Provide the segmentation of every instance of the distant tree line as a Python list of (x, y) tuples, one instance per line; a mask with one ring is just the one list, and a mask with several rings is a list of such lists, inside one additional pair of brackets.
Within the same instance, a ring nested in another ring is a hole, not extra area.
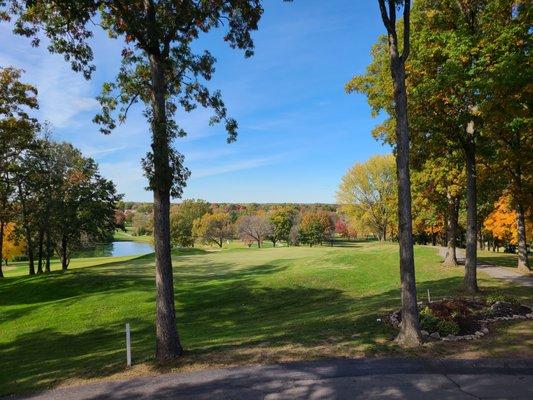
[(265, 241), (270, 241), (274, 247), (282, 241), (285, 245), (319, 245), (332, 240), (337, 219), (337, 215), (331, 206), (280, 204), (274, 205), (210, 204), (205, 201), (190, 199), (171, 207), (171, 241), (174, 246), (191, 247), (199, 243), (222, 247), (226, 241), (237, 239), (242, 241), (250, 247), (255, 243), (260, 249)]
[[(19, 252), (8, 256), (22, 255), (27, 258), (29, 274), (50, 272), (50, 259), (56, 255), (60, 258), (63, 271), (68, 268), (73, 251), (93, 243), (110, 239), (116, 229), (115, 204), (120, 198), (113, 183), (102, 177), (94, 160), (83, 156), (80, 150), (68, 143), (51, 141), (48, 126), (43, 125), (29, 115), (29, 111), (38, 107), (36, 88), (20, 82), (21, 71), (11, 68), (0, 68), (0, 239), (0, 259), (7, 260), (8, 254), (4, 249), (18, 248)], [(2, 272), (0, 262), (0, 277)]]

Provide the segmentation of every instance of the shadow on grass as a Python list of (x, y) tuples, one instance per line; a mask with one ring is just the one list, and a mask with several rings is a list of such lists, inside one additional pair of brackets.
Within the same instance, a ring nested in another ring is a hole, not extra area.
[(501, 254), (503, 255), (491, 256), (478, 256), (478, 261), (482, 263), (487, 263), (492, 265), (513, 268), (517, 268), (517, 256), (512, 254)]
[[(315, 350), (321, 346), (333, 346), (340, 343), (365, 349), (367, 355), (382, 351), (395, 351), (395, 346), (388, 341), (395, 333), (376, 319), (399, 306), (399, 290), (395, 289), (371, 296), (353, 297), (338, 289), (295, 286), (275, 288), (262, 286), (259, 277), (283, 271), (287, 266), (270, 264), (232, 270), (231, 264), (208, 262), (201, 265), (187, 268), (187, 273), (176, 272), (176, 297), (177, 323), (188, 354), (175, 365), (180, 366), (192, 361), (209, 364), (213, 361), (245, 363), (257, 362), (257, 352), (264, 348), (279, 349), (285, 347), (297, 349), (295, 356), (310, 358), (321, 355)], [(0, 395), (52, 387), (65, 379), (103, 377), (124, 368), (124, 320), (112, 325), (69, 333), (46, 329), (22, 333), (9, 343), (0, 343)], [(4, 285), (0, 295), (1, 304), (28, 304), (56, 300), (74, 301), (80, 296), (134, 289), (151, 293), (138, 301), (153, 302), (154, 290), (153, 269), (139, 265), (118, 270), (109, 265), (77, 270), (76, 273), (59, 275), (54, 279), (27, 280), (28, 285)], [(152, 360), (154, 349), (154, 328), (151, 315), (131, 318), (134, 355), (135, 362)], [(434, 298), (456, 295), (462, 282), (462, 276), (419, 283), (419, 293), (424, 294), (428, 288)], [(12, 320), (20, 317), (17, 310), (10, 310), (6, 319)], [(20, 312), (35, 311), (39, 305), (33, 305)], [(211, 275), (216, 270), (223, 270), (223, 275)], [(527, 296), (525, 289), (520, 295)], [(59, 308), (66, 303), (58, 303)]]

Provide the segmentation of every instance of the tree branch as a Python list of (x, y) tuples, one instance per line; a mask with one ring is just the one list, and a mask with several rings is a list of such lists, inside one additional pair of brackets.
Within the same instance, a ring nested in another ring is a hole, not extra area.
[(392, 32), (391, 22), (387, 13), (387, 11), (385, 5), (384, 0), (378, 0), (379, 5), (382, 19), (388, 33), (391, 34)]
[(401, 59), (404, 64), (409, 55), (410, 49), (410, 0), (404, 0), (404, 10), (403, 14), (404, 16), (403, 21), (404, 25), (403, 48)]

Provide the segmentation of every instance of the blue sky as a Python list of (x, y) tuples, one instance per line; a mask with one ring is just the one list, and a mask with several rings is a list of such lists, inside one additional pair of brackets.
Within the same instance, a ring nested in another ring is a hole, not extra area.
[[(222, 125), (208, 127), (210, 112), (201, 108), (191, 113), (177, 115), (177, 121), (190, 135), (175, 142), (175, 147), (184, 154), (192, 175), (184, 192), (184, 198), (200, 198), (213, 202), (334, 202), (336, 189), (343, 174), (355, 162), (366, 160), (371, 155), (391, 151), (371, 137), (370, 132), (377, 121), (372, 119), (364, 95), (345, 95), (343, 86), (352, 76), (363, 72), (370, 60), (371, 46), (383, 31), (376, 0), (338, 0), (327, 2), (320, 0), (297, 0), (292, 3), (284, 3), (280, 0), (264, 0), (265, 12), (258, 31), (253, 34), (257, 53), (250, 59), (245, 59), (242, 52), (230, 49), (217, 31), (202, 38), (194, 45), (199, 49), (209, 49), (218, 60), (214, 77), (208, 87), (221, 90), (230, 114), (240, 123), (237, 143), (225, 144), (226, 134)], [(103, 175), (114, 181), (127, 201), (151, 201), (152, 194), (144, 190), (146, 183), (139, 162), (149, 148), (150, 134), (140, 106), (132, 110), (127, 121), (108, 136), (102, 135), (91, 121), (98, 108), (95, 96), (99, 93), (102, 82), (113, 80), (119, 66), (121, 42), (109, 39), (101, 32), (96, 32), (93, 48), (97, 70), (90, 82), (73, 72), (61, 56), (48, 54), (45, 47), (32, 48), (28, 39), (13, 36), (7, 24), (0, 24), (0, 66), (12, 65), (26, 70), (23, 80), (38, 86), (40, 103), (39, 118), (52, 122), (55, 139), (70, 141), (98, 162)]]

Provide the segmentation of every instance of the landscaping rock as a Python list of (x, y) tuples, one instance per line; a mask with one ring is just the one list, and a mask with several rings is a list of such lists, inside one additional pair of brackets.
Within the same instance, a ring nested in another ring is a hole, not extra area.
[(457, 341), (457, 336), (451, 334), (447, 335), (444, 339), (445, 339), (449, 341)]
[(440, 339), (441, 337), (439, 333), (438, 332), (435, 332), (431, 333), (430, 337), (436, 339)]
[(423, 336), (429, 336), (429, 333), (425, 330), (421, 330), (422, 337)]

